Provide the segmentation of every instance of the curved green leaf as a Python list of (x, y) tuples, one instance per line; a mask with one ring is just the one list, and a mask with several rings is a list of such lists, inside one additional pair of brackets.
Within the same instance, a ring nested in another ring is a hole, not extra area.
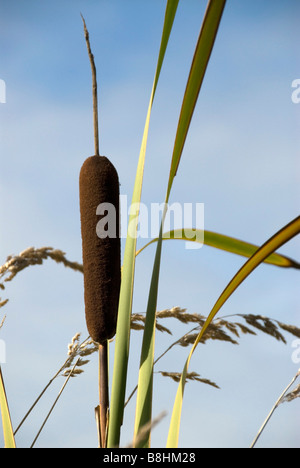
[(194, 344), (186, 362), (178, 388), (174, 404), (167, 443), (167, 447), (172, 448), (177, 447), (178, 442), (182, 407), (186, 376), (192, 355), (207, 329), (217, 313), (228, 299), (244, 280), (268, 257), (275, 251), (291, 239), (300, 233), (300, 216), (299, 216), (269, 239), (263, 246), (258, 249), (255, 253), (244, 265), (233, 278), (222, 293), (211, 311), (205, 323)]
[[(226, 0), (211, 0), (209, 4), (205, 15), (196, 47), (182, 104), (174, 145), (166, 196), (165, 209), (168, 202), (170, 193), (180, 160), (196, 104), (212, 50), (221, 19)], [(166, 213), (166, 208), (163, 215), (153, 269), (147, 307), (145, 327), (144, 331), (140, 366), (135, 425), (135, 436), (139, 433), (142, 428), (152, 420), (152, 398), (153, 376), (154, 347), (155, 339), (155, 318), (158, 290), (159, 275), (161, 255), (163, 226)], [(148, 447), (150, 443), (150, 430), (143, 440), (139, 442), (138, 447)]]
[[(258, 250), (258, 246), (232, 237), (205, 230), (206, 231), (185, 228), (183, 229), (178, 229), (167, 232), (162, 235), (163, 240), (182, 240), (186, 242), (196, 242), (235, 254), (249, 258)], [(264, 262), (279, 267), (300, 269), (300, 263), (290, 258), (278, 253), (274, 253), (264, 260)], [(157, 237), (148, 243), (139, 250), (137, 251), (136, 255), (138, 255), (150, 245), (158, 241)]]
[(174, 146), (168, 185), (166, 200), (168, 202), (174, 178), (176, 175), (191, 122), (200, 91), (203, 82), (207, 67), (213, 48), (226, 2), (226, 0), (210, 0), (208, 4), (198, 40), (191, 67), (181, 109)]
[(179, 0), (168, 0), (166, 11), (159, 55), (144, 129), (136, 175), (132, 199), (130, 216), (129, 217), (128, 234), (125, 247), (119, 305), (115, 350), (114, 369), (112, 382), (111, 405), (109, 418), (108, 439), (107, 446), (110, 448), (119, 446), (120, 432), (123, 418), (127, 373), (130, 336), (130, 322), (132, 307), (132, 301), (134, 284), (136, 241), (136, 235), (138, 224), (139, 211), (141, 196), (146, 150), (151, 112), (157, 85), (171, 31)]
[(2, 419), (4, 439), (5, 444), (5, 448), (16, 448), (15, 440), (14, 438), (11, 420), (9, 410), (5, 389), (4, 384), (1, 368), (0, 369), (0, 404)]

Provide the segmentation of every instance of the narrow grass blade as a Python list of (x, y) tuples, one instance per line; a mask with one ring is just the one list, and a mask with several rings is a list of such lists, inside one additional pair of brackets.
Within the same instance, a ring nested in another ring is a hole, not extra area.
[[(166, 195), (165, 209), (162, 217), (162, 221), (155, 258), (149, 294), (145, 325), (142, 348), (138, 390), (136, 411), (135, 430), (135, 438), (143, 426), (144, 427), (151, 422), (152, 414), (152, 397), (154, 354), (155, 332), (155, 318), (158, 290), (159, 275), (162, 244), (162, 236), (164, 220), (166, 215), (166, 206), (168, 202), (173, 181), (176, 174), (179, 163), (193, 114), (217, 33), (226, 0), (213, 0), (209, 2), (198, 40), (184, 96), (176, 134)], [(148, 447), (150, 444), (150, 430), (139, 443), (138, 447)]]
[(174, 178), (177, 172), (186, 139), (191, 121), (203, 81), (214, 44), (226, 2), (226, 0), (210, 0), (208, 4), (204, 19), (198, 40), (188, 80), (182, 105), (175, 141), (170, 172), (166, 199), (168, 201)]
[[(146, 315), (145, 327), (143, 337), (138, 385), (134, 439), (137, 443), (136, 448), (148, 448), (150, 445), (150, 437), (152, 413), (153, 385), (154, 352), (155, 344), (155, 332), (156, 312), (158, 289), (160, 265), (162, 244), (162, 240), (160, 235), (157, 247), (149, 293)], [(143, 437), (138, 437), (144, 427), (149, 427), (148, 431), (143, 430)]]
[(127, 372), (129, 350), (130, 334), (130, 319), (131, 315), (135, 268), (136, 236), (143, 179), (144, 167), (151, 111), (158, 81), (178, 4), (179, 0), (168, 0), (165, 17), (160, 49), (154, 81), (149, 104), (141, 147), (140, 152), (130, 212), (127, 238), (125, 248), (120, 296), (117, 329), (115, 349), (114, 371), (113, 372), (110, 416), (109, 419), (108, 440), (107, 444), (109, 448), (115, 447), (119, 446), (120, 434), (120, 430), (123, 419)]
[(0, 405), (2, 418), (3, 432), (4, 436), (5, 448), (16, 448), (15, 440), (14, 438), (12, 426), (9, 409), (4, 384), (1, 368), (0, 369)]
[[(162, 236), (163, 240), (182, 240), (186, 242), (200, 242), (207, 246), (209, 246), (238, 255), (249, 258), (258, 250), (258, 246), (232, 237), (205, 230), (205, 231), (185, 228), (183, 229), (178, 229), (166, 232)], [(278, 253), (273, 253), (263, 262), (279, 267), (300, 269), (300, 263), (290, 258)], [(151, 244), (157, 242), (159, 238), (155, 238), (137, 251), (136, 255), (138, 255)]]
[(263, 246), (258, 249), (255, 253), (244, 265), (233, 278), (222, 293), (211, 311), (203, 327), (196, 340), (185, 364), (181, 379), (178, 388), (174, 404), (167, 443), (167, 447), (177, 447), (178, 442), (182, 407), (186, 376), (191, 358), (196, 348), (214, 317), (228, 299), (239, 286), (263, 261), (275, 251), (291, 239), (300, 233), (300, 216), (299, 216), (269, 239)]

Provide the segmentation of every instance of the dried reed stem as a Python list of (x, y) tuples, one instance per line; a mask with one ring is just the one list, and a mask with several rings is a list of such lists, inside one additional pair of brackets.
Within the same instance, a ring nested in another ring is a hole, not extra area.
[(108, 371), (108, 341), (99, 345), (99, 413), (99, 420), (100, 434), (99, 441), (101, 442), (100, 447), (102, 448), (106, 448), (106, 444), (108, 424), (109, 400), (109, 394)]
[(6, 317), (6, 315), (5, 315), (2, 320), (0, 324), (0, 330), (4, 324)]
[(93, 105), (94, 127), (94, 137), (95, 151), (95, 155), (100, 155), (99, 150), (99, 138), (98, 115), (98, 102), (97, 83), (96, 68), (93, 54), (92, 53), (89, 39), (89, 35), (83, 15), (81, 14), (84, 26), (84, 30), (87, 47), (89, 57), (91, 65), (92, 75), (93, 97)]
[[(99, 444), (101, 448), (106, 448), (107, 429), (108, 420), (109, 402), (108, 364), (108, 342), (106, 341), (103, 343), (99, 344), (99, 407), (96, 408), (96, 417), (98, 430)], [(95, 155), (99, 157), (99, 138), (98, 115), (97, 77), (94, 57), (92, 53), (89, 39), (89, 35), (83, 15), (81, 13), (82, 21), (83, 19), (84, 30), (88, 53), (91, 65), (93, 89), (93, 105), (94, 127), (94, 133)]]
[(57, 397), (54, 402), (44, 421), (35, 438), (30, 448), (33, 448), (39, 436), (42, 431), (52, 412), (58, 401), (68, 382), (80, 358), (78, 358), (71, 371), (59, 392)]
[[(36, 399), (21, 421), (18, 426), (14, 432), (15, 436), (19, 430), (32, 411), (40, 400), (47, 390), (58, 376), (62, 373), (62, 371), (68, 367), (73, 363), (73, 359), (79, 355), (79, 356), (76, 362), (77, 367), (80, 363), (80, 358), (85, 352), (85, 346), (89, 345), (88, 339), (84, 340), (80, 346), (78, 343), (76, 345), (76, 341), (79, 341), (80, 334), (77, 333), (73, 338), (71, 344), (67, 347), (69, 348), (68, 357), (64, 363), (48, 383)], [(72, 377), (76, 372), (75, 367), (71, 368), (73, 369), (68, 370), (66, 377)]]
[(282, 401), (285, 395), (295, 382), (300, 375), (300, 368), (297, 373), (289, 384), (280, 396), (271, 410), (263, 424), (257, 434), (253, 442), (252, 443), (250, 448), (254, 448), (263, 431), (273, 415), (273, 414)]

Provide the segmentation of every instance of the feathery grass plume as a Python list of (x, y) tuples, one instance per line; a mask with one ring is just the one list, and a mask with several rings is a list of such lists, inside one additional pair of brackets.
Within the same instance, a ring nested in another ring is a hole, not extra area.
[[(63, 376), (68, 376), (70, 372), (76, 358), (80, 358), (77, 362), (77, 367), (83, 366), (89, 363), (89, 359), (83, 359), (98, 351), (99, 347), (94, 341), (89, 338), (85, 339), (81, 344), (80, 341), (81, 333), (76, 333), (71, 342), (68, 346), (68, 355), (69, 357), (61, 368), (59, 373)], [(83, 373), (83, 369), (77, 369), (77, 373), (75, 368), (74, 374), (73, 372), (71, 376), (75, 376), (81, 373)]]
[(246, 335), (246, 334), (250, 334), (254, 336), (256, 336), (256, 333), (248, 327), (243, 324), (239, 323), (240, 322), (235, 322), (234, 325), (238, 328), (239, 328), (242, 333)]
[[(199, 326), (195, 327), (173, 343), (155, 360), (155, 364), (176, 345), (186, 347), (193, 345), (199, 333), (199, 329), (206, 319), (205, 317), (198, 314), (192, 314), (186, 313), (186, 309), (179, 307), (175, 307), (156, 312), (159, 319), (169, 318), (178, 318), (179, 321), (186, 324), (199, 322)], [(217, 318), (210, 326), (200, 342), (204, 344), (210, 340), (217, 340), (230, 343), (236, 345), (240, 343), (225, 332), (227, 330), (233, 334), (235, 338), (241, 338), (240, 334), (256, 336), (256, 332), (247, 326), (239, 322), (233, 322), (229, 321), (224, 318)], [(255, 329), (272, 336), (277, 339), (278, 333), (276, 329), (276, 324), (285, 331), (297, 337), (300, 337), (300, 329), (295, 326), (285, 324), (273, 319), (264, 317), (266, 323), (270, 329), (266, 330), (264, 326), (255, 327)], [(145, 314), (136, 313), (131, 316), (131, 330), (144, 330)], [(261, 316), (237, 314), (231, 317), (239, 316), (249, 323), (256, 325), (261, 318)], [(79, 354), (83, 357), (85, 353), (90, 354), (99, 350), (92, 340), (86, 344), (86, 350)], [(172, 331), (156, 323), (157, 330), (165, 331), (172, 336)], [(278, 340), (286, 344), (286, 340), (282, 338)], [(270, 322), (273, 325), (270, 327)]]
[[(231, 332), (237, 336), (239, 336), (235, 324), (225, 321), (218, 320), (218, 321), (212, 323), (208, 329), (206, 334), (201, 341), (201, 343), (205, 343), (209, 339), (232, 342), (230, 343), (234, 344), (239, 344), (234, 340), (221, 328), (227, 328)], [(179, 320), (182, 324), (198, 323), (201, 328), (205, 322), (206, 317), (195, 313), (193, 314), (187, 313), (186, 310), (179, 307), (173, 307), (173, 308), (160, 311), (156, 314), (157, 319), (172, 318)], [(187, 334), (177, 343), (183, 346), (187, 346), (190, 344), (194, 344), (197, 335)]]
[[(218, 320), (218, 321), (212, 323), (208, 329), (206, 335), (202, 337), (201, 343), (205, 343), (206, 341), (210, 339), (230, 342), (234, 344), (238, 343), (230, 337), (223, 328), (227, 328), (231, 332), (237, 336), (239, 336), (235, 324), (225, 321)], [(198, 323), (200, 328), (205, 324), (206, 317), (195, 313), (191, 314), (186, 312), (186, 310), (179, 307), (172, 307), (174, 308), (162, 310), (156, 314), (157, 319), (172, 318), (179, 320), (182, 324)], [(179, 344), (183, 346), (187, 346), (189, 344), (193, 344), (195, 340), (197, 335), (190, 335), (183, 337)]]
[(294, 390), (287, 394), (281, 399), (280, 404), (287, 402), (291, 402), (296, 399), (299, 398), (300, 398), (300, 383)]
[(276, 321), (279, 327), (283, 330), (289, 333), (298, 338), (300, 338), (300, 329), (297, 327), (293, 325), (288, 325), (278, 321)]
[[(161, 354), (155, 360), (155, 365), (176, 346), (180, 346), (185, 347), (194, 345), (198, 335), (200, 327), (204, 324), (206, 317), (198, 314), (192, 314), (186, 313), (186, 309), (179, 307), (175, 307), (156, 312), (158, 317), (162, 319), (167, 318), (176, 318), (184, 324), (195, 323), (199, 324), (174, 342)], [(232, 338), (226, 333), (224, 329), (230, 331), (236, 338), (240, 338), (240, 334), (256, 336), (256, 332), (244, 324), (239, 322), (232, 322), (225, 320), (226, 316), (215, 319), (208, 328), (206, 333), (202, 338), (200, 343), (204, 344), (210, 339), (216, 339), (234, 344), (240, 344), (236, 340)], [(144, 328), (145, 314), (133, 314), (131, 327), (136, 330), (140, 330)], [(296, 336), (300, 336), (300, 329), (294, 326), (288, 325), (278, 322), (278, 324), (283, 330)], [(125, 403), (126, 407), (137, 390), (137, 385), (131, 392)], [(272, 319), (268, 318), (268, 323), (273, 322), (272, 330), (273, 334), (268, 333), (268, 335), (273, 336), (277, 321)], [(227, 317), (239, 317), (249, 321), (249, 315), (236, 314)], [(255, 323), (261, 316), (251, 315), (251, 323)], [(265, 327), (260, 327), (259, 330), (264, 333), (266, 333)], [(143, 324), (136, 323), (140, 320)], [(177, 376), (182, 376), (178, 372)]]
[(281, 341), (286, 345), (286, 341), (283, 335), (279, 332), (278, 328), (274, 322), (275, 321), (273, 321), (267, 317), (261, 316), (262, 315), (258, 315), (246, 314), (248, 315), (243, 315), (243, 317), (248, 324), (257, 329), (275, 338), (276, 340)]
[[(246, 314), (237, 314), (238, 316), (243, 318), (248, 324), (261, 331), (269, 335), (286, 344), (286, 341), (283, 335), (279, 331), (278, 327), (284, 331), (300, 339), (300, 329), (294, 325), (285, 324), (277, 320), (268, 317), (264, 317), (260, 315)], [(255, 335), (256, 333), (243, 325), (239, 323), (234, 323), (239, 327), (243, 333), (250, 333)], [(260, 323), (261, 320), (264, 323)]]
[[(187, 373), (186, 380), (187, 378), (187, 382), (190, 381), (197, 381), (201, 383), (209, 385), (215, 388), (220, 389), (220, 387), (215, 383), (207, 379), (201, 378), (201, 377), (198, 373), (194, 372), (189, 372), (191, 373)], [(171, 372), (159, 371), (159, 372), (162, 376), (171, 378), (173, 380), (178, 383), (179, 382), (181, 377), (181, 373)]]
[[(209, 340), (213, 340), (226, 341), (236, 345), (239, 342), (226, 332), (233, 334), (236, 338), (240, 338), (240, 333), (255, 336), (257, 330), (267, 334), (286, 344), (286, 340), (279, 330), (279, 328), (292, 335), (300, 338), (300, 329), (293, 325), (289, 325), (270, 318), (252, 314), (237, 314), (233, 316), (242, 317), (248, 325), (252, 326), (254, 330), (242, 323), (228, 321), (221, 317), (214, 320), (208, 328), (206, 333), (202, 338), (200, 343), (204, 344)], [(182, 324), (197, 323), (199, 325), (174, 343), (181, 346), (186, 347), (194, 343), (200, 329), (206, 321), (206, 317), (195, 313), (187, 313), (186, 309), (177, 306), (167, 309), (165, 309), (156, 313), (157, 320), (168, 319), (178, 319)], [(135, 330), (144, 330), (145, 314), (132, 314), (131, 321), (131, 328)], [(156, 322), (156, 328), (161, 331), (165, 331), (172, 336), (171, 330)], [(196, 330), (197, 333), (191, 333)]]
[[(69, 377), (73, 378), (83, 373), (84, 371), (81, 369), (75, 369), (73, 372), (72, 369), (67, 369), (63, 372), (62, 376), (65, 377)], [(80, 365), (80, 361), (78, 361), (77, 366)]]
[(77, 351), (79, 344), (80, 337), (81, 335), (80, 333), (76, 333), (72, 339), (70, 344), (68, 344), (68, 355), (70, 356)]
[(131, 330), (134, 330), (139, 331), (144, 330), (145, 324), (145, 315), (139, 314), (132, 314), (131, 319)]
[(186, 309), (183, 309), (177, 306), (172, 308), (157, 312), (156, 317), (159, 318), (174, 318), (178, 320), (183, 323), (201, 323), (203, 317), (201, 315), (195, 314), (190, 314), (186, 312)]
[[(62, 263), (66, 267), (70, 268), (75, 271), (83, 272), (83, 266), (76, 262), (69, 261), (65, 256), (66, 255), (63, 251), (49, 247), (36, 248), (30, 247), (23, 251), (18, 255), (12, 255), (8, 256), (6, 261), (0, 268), (0, 279), (6, 276), (5, 280), (0, 285), (0, 289), (4, 290), (5, 288), (4, 282), (10, 282), (19, 272), (30, 266), (39, 265), (43, 264), (44, 260), (51, 259), (58, 263)], [(0, 303), (0, 307), (2, 307), (8, 302), (8, 298)]]
[[(138, 314), (136, 313), (131, 315), (131, 329), (141, 331), (139, 330), (144, 330), (145, 326), (146, 317), (145, 314)], [(171, 335), (172, 335), (172, 332), (167, 328), (163, 326), (156, 321), (156, 329), (161, 332), (165, 332)]]
[[(33, 247), (29, 247), (23, 251), (18, 255), (12, 256), (8, 256), (6, 261), (0, 268), (0, 278), (9, 273), (9, 276), (5, 280), (6, 282), (11, 280), (21, 271), (25, 268), (32, 265), (41, 265), (45, 259), (51, 258), (58, 263), (63, 263), (65, 266), (77, 271), (83, 272), (83, 268), (82, 265), (76, 262), (72, 262), (66, 259), (65, 253), (58, 249), (54, 249), (53, 247), (43, 247), (37, 249)], [(4, 285), (2, 283), (0, 288), (4, 289)]]

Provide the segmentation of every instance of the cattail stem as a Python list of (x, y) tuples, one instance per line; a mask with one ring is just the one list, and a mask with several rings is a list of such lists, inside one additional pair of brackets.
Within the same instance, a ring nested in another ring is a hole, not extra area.
[(89, 35), (83, 15), (81, 14), (84, 26), (84, 30), (87, 47), (89, 57), (91, 65), (92, 74), (93, 96), (93, 106), (94, 128), (94, 137), (95, 151), (95, 155), (100, 156), (99, 149), (99, 137), (98, 114), (98, 100), (97, 85), (97, 81), (96, 68), (93, 54), (92, 53), (89, 39)]
[(273, 414), (278, 407), (282, 401), (285, 395), (295, 382), (300, 375), (300, 368), (299, 370), (287, 387), (280, 396), (273, 407), (263, 424), (255, 438), (250, 447), (251, 449), (255, 448), (255, 446), (262, 433), (273, 415)]
[(100, 432), (100, 440), (102, 448), (106, 448), (107, 428), (108, 421), (109, 401), (109, 393), (108, 370), (108, 341), (106, 341), (99, 345), (99, 414), (100, 422), (99, 420)]
[[(98, 116), (97, 82), (95, 61), (90, 47), (89, 34), (82, 14), (86, 43), (92, 71), (95, 156), (87, 158), (81, 168), (79, 180), (82, 243), (83, 247), (84, 288), (85, 296), (85, 311), (88, 331), (92, 339), (99, 344), (99, 397), (100, 403), (96, 410), (96, 418), (100, 448), (106, 448), (106, 443), (108, 424), (109, 401), (108, 362), (108, 340), (116, 334), (116, 327), (121, 277), (120, 262), (119, 213), (119, 184), (118, 173), (110, 161), (104, 156), (100, 156), (99, 149)], [(100, 220), (98, 215), (103, 215), (102, 209), (104, 204), (110, 207), (110, 224), (112, 230), (108, 233), (102, 226), (103, 216)]]

